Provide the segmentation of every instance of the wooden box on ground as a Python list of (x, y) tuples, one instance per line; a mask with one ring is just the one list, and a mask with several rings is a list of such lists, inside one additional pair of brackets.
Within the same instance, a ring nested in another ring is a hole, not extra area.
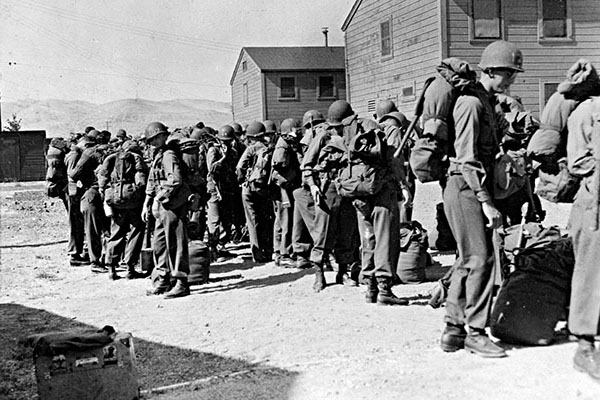
[(34, 353), (35, 372), (40, 400), (135, 400), (139, 399), (139, 390), (134, 362), (135, 358), (132, 336), (128, 333), (118, 333), (112, 342), (100, 347), (84, 349), (64, 349), (59, 351), (55, 350), (54, 355)]

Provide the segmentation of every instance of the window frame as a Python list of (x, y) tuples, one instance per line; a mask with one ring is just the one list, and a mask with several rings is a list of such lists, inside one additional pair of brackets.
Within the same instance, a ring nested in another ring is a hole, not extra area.
[(474, 5), (473, 5), (476, 0), (469, 0), (468, 5), (469, 9), (468, 16), (468, 23), (469, 37), (470, 43), (483, 43), (487, 44), (497, 40), (502, 40), (505, 36), (505, 30), (503, 0), (496, 0), (498, 12), (498, 19), (499, 37), (495, 38), (480, 38), (475, 36), (475, 26)]
[[(278, 100), (281, 101), (299, 101), (299, 96), (296, 76), (286, 75), (282, 76), (279, 76), (278, 95)], [(287, 96), (282, 96), (282, 80), (285, 79), (293, 79), (294, 84), (293, 89), (294, 95), (293, 97)]]
[[(379, 53), (381, 61), (385, 61), (393, 59), (394, 55), (393, 36), (393, 20), (391, 15), (388, 17), (380, 20), (378, 25), (379, 29), (378, 35), (379, 37)], [(390, 48), (389, 54), (383, 54), (383, 44), (382, 27), (386, 22), (389, 26), (389, 50)]]
[(247, 107), (249, 104), (249, 97), (248, 82), (244, 82), (242, 86), (242, 101), (244, 106)]
[[(539, 114), (541, 115), (544, 109), (547, 104), (546, 95), (546, 85), (550, 84), (558, 86), (560, 82), (561, 81), (539, 79)], [(553, 95), (556, 90), (556, 88), (550, 93), (548, 93), (548, 99)]]
[[(335, 76), (330, 74), (331, 75), (319, 75), (317, 78), (317, 86), (316, 91), (317, 99), (320, 100), (337, 100), (337, 89)], [(332, 95), (330, 96), (322, 96), (321, 91), (321, 78), (331, 78), (332, 84)]]
[[(416, 100), (416, 81), (412, 81), (412, 82), (408, 84), (401, 87), (400, 90), (400, 102), (403, 103), (411, 102)], [(413, 89), (412, 90), (412, 95), (406, 96), (404, 94), (404, 89), (408, 89), (409, 88)]]
[(247, 61), (245, 60), (243, 61), (242, 62), (242, 71), (245, 72), (247, 71)]
[(565, 20), (566, 26), (566, 37), (545, 37), (544, 34), (543, 14), (544, 0), (537, 0), (537, 28), (538, 43), (565, 42), (574, 42), (573, 31), (572, 13), (571, 6), (571, 0), (565, 0), (566, 12)]

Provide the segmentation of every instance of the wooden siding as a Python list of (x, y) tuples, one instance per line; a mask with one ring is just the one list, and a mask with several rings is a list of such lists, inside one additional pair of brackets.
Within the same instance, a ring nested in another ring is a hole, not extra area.
[[(516, 43), (523, 51), (525, 73), (519, 74), (516, 81), (511, 87), (510, 94), (520, 96), (526, 108), (539, 115), (542, 107), (541, 101), (543, 82), (562, 82), (568, 68), (579, 58), (587, 58), (600, 67), (600, 0), (569, 0), (573, 29), (573, 41), (538, 41), (538, 0), (502, 0), (502, 6), (504, 39)], [(474, 42), (470, 40), (468, 25), (468, 12), (469, 0), (442, 0), (448, 2), (448, 12), (447, 31), (449, 56), (461, 58), (476, 66), (483, 50), (489, 41)]]
[[(329, 105), (334, 101), (338, 99), (346, 100), (346, 91), (345, 72), (343, 71), (294, 71), (264, 72), (265, 96), (267, 105), (265, 119), (273, 120), (279, 127), (282, 120), (289, 118), (297, 118), (301, 120), (305, 112), (312, 109), (320, 110), (326, 116)], [(335, 99), (331, 98), (319, 99), (317, 96), (317, 89), (319, 76), (333, 76), (337, 95)], [(297, 99), (279, 99), (280, 91), (279, 86), (281, 77), (294, 77), (296, 82), (297, 94)]]
[(45, 131), (32, 131), (10, 132), (0, 132), (0, 181), (36, 181), (45, 179), (46, 170), (45, 149), (45, 141), (46, 135)]
[[(415, 104), (414, 96), (404, 100), (401, 95), (402, 88), (415, 85), (416, 89), (415, 95), (419, 94), (426, 78), (434, 73), (435, 67), (441, 59), (440, 32), (440, 0), (397, 0), (384, 2), (376, 0), (363, 0), (346, 28), (345, 37), (347, 63), (348, 97), (355, 111), (364, 117), (372, 115), (367, 104), (390, 98), (395, 101), (400, 110), (411, 118)], [(393, 57), (383, 59), (380, 54), (379, 23), (391, 17), (392, 24), (392, 35)]]
[[(240, 123), (248, 123), (256, 120), (260, 121), (264, 119), (264, 106), (262, 90), (262, 74), (258, 67), (245, 51), (244, 51), (238, 64), (231, 90), (232, 94), (232, 103), (233, 121)], [(248, 83), (248, 104), (244, 105), (243, 92), (243, 84)], [(242, 71), (242, 65), (246, 61), (247, 71)]]

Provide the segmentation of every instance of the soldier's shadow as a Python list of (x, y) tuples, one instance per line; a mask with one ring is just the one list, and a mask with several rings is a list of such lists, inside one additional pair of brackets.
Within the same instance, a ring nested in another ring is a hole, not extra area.
[(302, 277), (314, 273), (310, 270), (303, 269), (288, 273), (284, 273), (255, 279), (244, 279), (237, 282), (231, 282), (217, 286), (207, 285), (199, 287), (191, 287), (191, 294), (201, 294), (218, 292), (222, 292), (239, 289), (256, 289), (271, 286), (290, 283), (302, 278)]

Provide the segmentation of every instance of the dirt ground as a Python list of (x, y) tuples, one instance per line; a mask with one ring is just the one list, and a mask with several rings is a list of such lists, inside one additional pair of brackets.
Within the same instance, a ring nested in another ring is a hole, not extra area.
[[(192, 287), (192, 296), (171, 300), (144, 296), (147, 280), (109, 282), (106, 275), (93, 275), (86, 267), (69, 267), (64, 239), (67, 235), (66, 215), (61, 203), (44, 198), (39, 184), (1, 185), (0, 362), (0, 399), (26, 399), (37, 398), (31, 351), (15, 343), (17, 338), (30, 333), (79, 327), (97, 328), (107, 325), (134, 335), (140, 384), (145, 398), (160, 399), (579, 399), (600, 399), (600, 385), (572, 368), (572, 358), (576, 344), (567, 340), (548, 347), (522, 347), (506, 346), (509, 357), (502, 359), (483, 359), (463, 351), (446, 355), (439, 347), (444, 309), (433, 309), (426, 304), (435, 279), (452, 263), (452, 256), (433, 256), (444, 268), (431, 268), (427, 273), (432, 281), (417, 285), (395, 286), (395, 294), (412, 299), (408, 307), (383, 307), (364, 303), (363, 289), (331, 285), (318, 295), (311, 292), (312, 274), (304, 270), (278, 268), (273, 263), (254, 264), (249, 260), (247, 246), (231, 248), (239, 257), (211, 266), (211, 281), (205, 285)], [(440, 198), (439, 188), (434, 183), (417, 187), (415, 218), (428, 229), (433, 229), (435, 204)], [(568, 216), (568, 207), (547, 205), (548, 217), (546, 223), (564, 227)], [(328, 283), (334, 281), (334, 272), (327, 272)], [(160, 390), (166, 386), (177, 384), (179, 388)]]

